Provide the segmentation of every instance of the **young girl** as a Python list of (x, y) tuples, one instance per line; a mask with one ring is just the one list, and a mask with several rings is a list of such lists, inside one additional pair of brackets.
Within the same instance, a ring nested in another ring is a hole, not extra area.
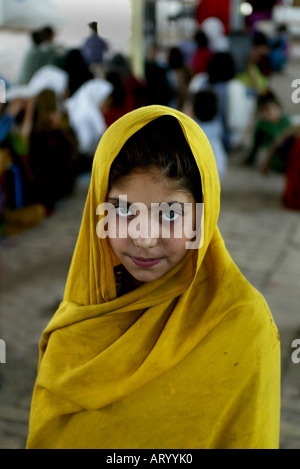
[[(220, 202), (220, 184), (214, 157), (207, 139), (198, 125), (186, 115), (166, 107), (149, 106), (126, 115), (110, 127), (101, 140), (95, 156), (90, 188), (81, 227), (68, 278), (63, 302), (43, 334), (40, 345), (40, 363), (32, 404), (28, 442), (28, 448), (169, 449), (263, 448), (279, 448), (280, 380), (279, 340), (277, 330), (265, 300), (244, 278), (228, 254), (217, 226)], [(116, 226), (97, 229), (100, 214), (104, 216), (103, 203)], [(157, 221), (159, 230), (153, 229), (152, 214), (158, 204), (162, 209)], [(188, 226), (181, 238), (175, 236), (178, 225)], [(203, 203), (202, 218), (197, 220), (197, 209)], [(164, 226), (170, 227), (170, 236), (162, 236)], [(195, 238), (194, 249), (187, 249)]]

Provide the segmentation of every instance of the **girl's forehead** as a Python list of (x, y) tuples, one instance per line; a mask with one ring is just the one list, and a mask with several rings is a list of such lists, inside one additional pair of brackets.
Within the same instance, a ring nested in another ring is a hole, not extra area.
[(172, 188), (179, 187), (179, 181), (176, 179), (172, 179), (164, 175), (164, 172), (158, 168), (142, 169), (144, 168), (138, 168), (123, 176), (113, 185), (112, 189), (122, 188), (126, 187), (133, 190), (136, 187), (140, 185), (150, 186), (163, 189), (166, 188)]
[(190, 201), (192, 194), (182, 188), (179, 181), (176, 179), (172, 179), (164, 175), (163, 172), (158, 169), (138, 169), (123, 177), (114, 185), (111, 188), (108, 193), (108, 197), (116, 197), (122, 195), (126, 195), (131, 202), (166, 202), (171, 200), (180, 198), (185, 202)]

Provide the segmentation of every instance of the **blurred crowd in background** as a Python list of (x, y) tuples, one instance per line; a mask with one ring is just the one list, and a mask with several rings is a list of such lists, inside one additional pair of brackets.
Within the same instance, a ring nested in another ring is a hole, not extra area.
[[(290, 58), (290, 39), (285, 26), (280, 26), (271, 37), (254, 28), (249, 32), (228, 36), (221, 21), (216, 18), (207, 18), (193, 37), (166, 49), (155, 43), (148, 44), (144, 67), (144, 78), (136, 77), (132, 70), (130, 60), (122, 54), (111, 55), (109, 44), (102, 38), (95, 21), (89, 25), (91, 34), (81, 48), (66, 50), (54, 43), (55, 31), (49, 26), (31, 34), (31, 46), (24, 58), (15, 82), (6, 84), (6, 103), (0, 104), (0, 236), (8, 236), (28, 228), (52, 213), (60, 200), (72, 193), (78, 175), (91, 171), (94, 154), (100, 139), (107, 128), (123, 115), (142, 106), (157, 104), (173, 107), (189, 115), (203, 128), (213, 148), (221, 182), (226, 172), (228, 159), (232, 150), (242, 145), (249, 126), (253, 127), (251, 148), (247, 149), (243, 164), (252, 165), (262, 172), (277, 171), (287, 176), (287, 185), (283, 200), (287, 207), (300, 210), (300, 198), (299, 129), (283, 111), (277, 96), (270, 87), (270, 76), (284, 70)], [(5, 74), (0, 69), (1, 79), (5, 80)]]

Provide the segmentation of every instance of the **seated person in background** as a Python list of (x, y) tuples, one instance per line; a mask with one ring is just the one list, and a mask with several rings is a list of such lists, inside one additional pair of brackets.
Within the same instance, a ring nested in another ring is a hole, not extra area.
[(82, 56), (80, 49), (71, 49), (66, 55), (64, 59), (62, 68), (68, 73), (68, 87), (69, 97), (73, 96), (76, 91), (86, 82), (94, 78)]
[[(245, 162), (250, 165), (254, 165), (257, 161), (259, 152), (263, 150), (263, 152), (268, 152), (277, 139), (286, 131), (291, 127), (291, 121), (289, 117), (284, 114), (281, 106), (276, 96), (270, 90), (266, 95), (260, 96), (257, 103), (259, 118), (255, 126), (252, 147)], [(270, 163), (270, 168), (278, 172), (285, 172), (286, 163), (281, 153), (275, 152)]]
[(4, 126), (0, 126), (1, 139), (0, 150), (0, 236), (8, 236), (18, 234), (38, 224), (45, 216), (45, 208), (42, 204), (36, 203), (35, 190), (35, 182), (28, 164), (28, 152), (29, 148), (28, 143), (22, 136), (28, 127), (28, 117), (30, 117), (34, 102), (33, 98), (24, 99), (20, 97), (16, 97), (10, 101), (1, 120), (4, 120)]
[(181, 111), (184, 109), (184, 106), (188, 96), (188, 87), (190, 82), (192, 78), (192, 72), (189, 67), (184, 64), (183, 55), (180, 49), (176, 47), (172, 47), (169, 51), (168, 64), (169, 68), (167, 73), (167, 77), (171, 87), (173, 94), (173, 99), (170, 101), (169, 106)]
[(202, 129), (206, 135), (212, 147), (216, 161), (219, 177), (221, 181), (226, 171), (227, 163), (227, 156), (222, 139), (224, 130), (223, 129), (222, 121), (218, 115), (218, 100), (215, 92), (207, 90), (203, 90), (196, 94), (193, 101), (193, 117), (194, 119)]
[(270, 68), (268, 62), (268, 58), (270, 49), (267, 41), (262, 34), (261, 36), (254, 37), (252, 48), (249, 57), (247, 65), (246, 70), (238, 75), (239, 80), (253, 93), (258, 96), (265, 94), (268, 90), (269, 86), (269, 82)]
[(287, 28), (284, 24), (277, 27), (276, 36), (270, 39), (270, 47), (271, 47), (269, 56), (270, 60), (271, 70), (277, 72), (282, 71), (289, 61), (291, 48), (289, 36)]
[(300, 130), (298, 127), (298, 134), (296, 137), (288, 156), (286, 172), (286, 183), (285, 188), (282, 199), (284, 206), (290, 209), (300, 211)]
[(195, 41), (197, 45), (197, 49), (193, 56), (190, 64), (194, 74), (203, 73), (207, 72), (208, 66), (211, 59), (214, 53), (209, 47), (209, 43), (208, 39), (206, 35), (203, 31), (198, 31), (195, 36)]
[(9, 132), (15, 121), (16, 117), (21, 111), (24, 107), (25, 103), (22, 98), (15, 98), (5, 109), (3, 104), (0, 102), (0, 145), (1, 145), (9, 133)]
[(38, 202), (43, 204), (50, 213), (59, 199), (71, 193), (75, 181), (77, 158), (77, 140), (75, 134), (71, 128), (67, 117), (58, 111), (57, 102), (55, 94), (52, 90), (44, 90), (36, 99), (31, 131), (28, 136), (29, 140), (29, 164), (35, 180)]
[(167, 69), (164, 63), (161, 62), (159, 58), (159, 49), (156, 43), (150, 45), (149, 50), (146, 57), (145, 66), (145, 78), (147, 87), (146, 92), (146, 105), (163, 105), (168, 106), (171, 101), (173, 97), (173, 93), (172, 89), (167, 77)]
[(270, 42), (269, 38), (263, 33), (259, 31), (255, 31), (253, 38), (253, 50), (258, 54), (257, 60), (257, 64), (259, 69), (264, 76), (267, 77), (271, 76), (272, 70), (270, 60), (270, 53), (271, 49)]
[(230, 86), (235, 76), (235, 71), (234, 62), (231, 54), (227, 52), (219, 52), (214, 54), (209, 63), (207, 73), (195, 75), (191, 81), (189, 87), (189, 92), (195, 95), (198, 91), (209, 90), (217, 94), (218, 108), (217, 113), (222, 122), (223, 130), (223, 143), (226, 149), (229, 150), (231, 143), (231, 136), (228, 124), (228, 117), (230, 114), (228, 103)]
[(274, 154), (279, 152), (285, 164), (285, 187), (282, 198), (282, 201), (285, 207), (290, 209), (300, 211), (300, 126), (292, 126), (280, 135), (280, 137), (276, 140), (267, 153), (266, 157), (261, 166), (262, 172), (266, 174), (269, 172)]
[(124, 115), (145, 104), (146, 100), (146, 84), (135, 76), (126, 57), (121, 54), (116, 54), (112, 59), (109, 65), (105, 78), (113, 87), (113, 89), (111, 93), (101, 106), (101, 110), (108, 128), (118, 119)]

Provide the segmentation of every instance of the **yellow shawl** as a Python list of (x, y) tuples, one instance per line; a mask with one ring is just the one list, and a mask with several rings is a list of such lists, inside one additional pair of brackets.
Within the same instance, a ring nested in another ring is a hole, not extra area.
[[(280, 348), (277, 330), (265, 300), (245, 279), (229, 256), (217, 226), (220, 201), (220, 186), (214, 157), (207, 139), (197, 124), (180, 112), (160, 106), (151, 106), (130, 113), (111, 126), (101, 140), (95, 156), (91, 182), (78, 240), (71, 265), (63, 302), (41, 337), (39, 370), (33, 396), (27, 448), (174, 449), (230, 448), (279, 448), (280, 382)], [(204, 244), (199, 250), (189, 251), (183, 261), (161, 279), (145, 284), (133, 291), (117, 298), (113, 267), (117, 264), (106, 240), (99, 239), (96, 233), (98, 203), (105, 202), (110, 166), (127, 139), (151, 120), (168, 114), (177, 118), (195, 157), (202, 179), (204, 203)]]

